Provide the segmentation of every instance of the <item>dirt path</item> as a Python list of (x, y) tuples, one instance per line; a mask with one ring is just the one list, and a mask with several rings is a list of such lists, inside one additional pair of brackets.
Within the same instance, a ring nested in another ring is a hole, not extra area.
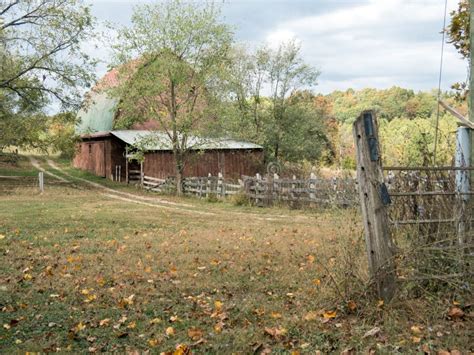
[(28, 157), (32, 166), (38, 170), (43, 172), (48, 175), (53, 177), (62, 182), (69, 182), (68, 180), (62, 177), (48, 171), (43, 168), (42, 168), (37, 159), (31, 156)]

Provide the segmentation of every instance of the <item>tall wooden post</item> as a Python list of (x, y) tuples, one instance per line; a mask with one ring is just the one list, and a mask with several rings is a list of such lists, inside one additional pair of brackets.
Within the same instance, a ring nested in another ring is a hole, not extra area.
[[(474, 24), (474, 0), (470, 0), (469, 9), (470, 7), (470, 59), (469, 57), (470, 63), (469, 88), (469, 101), (468, 99), (469, 107), (469, 120), (474, 123)], [(471, 143), (471, 155), (470, 166), (473, 166), (474, 158), (474, 133), (472, 129), (470, 133)], [(471, 171), (470, 178), (472, 185), (474, 182), (474, 171)]]
[(364, 224), (366, 245), (370, 275), (374, 279), (379, 297), (386, 301), (390, 301), (396, 291), (396, 279), (394, 259), (394, 246), (389, 231), (389, 222), (387, 212), (387, 206), (391, 201), (384, 183), (377, 123), (373, 111), (364, 111), (357, 119), (353, 126), (353, 132), (357, 156), (357, 173), (359, 193)]

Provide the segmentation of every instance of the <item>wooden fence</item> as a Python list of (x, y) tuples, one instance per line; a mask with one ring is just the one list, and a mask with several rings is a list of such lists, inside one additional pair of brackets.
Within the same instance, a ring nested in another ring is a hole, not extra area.
[(381, 159), (381, 146), (379, 142), (377, 121), (373, 111), (364, 111), (354, 123), (353, 133), (357, 156), (357, 172), (359, 183), (359, 191), (370, 275), (373, 279), (379, 297), (388, 302), (393, 296), (400, 281), (416, 281), (409, 287), (433, 287), (430, 283), (434, 281), (456, 285), (461, 289), (465, 286), (468, 279), (473, 276), (472, 269), (474, 232), (473, 225), (474, 199), (470, 198), (474, 193), (469, 186), (468, 180), (469, 172), (474, 170), (464, 153), (457, 151), (455, 167), (383, 167)]
[(273, 176), (261, 177), (258, 173), (256, 177), (246, 177), (244, 180), (244, 190), (246, 195), (257, 205), (271, 205), (277, 203), (285, 203), (295, 207), (299, 206), (318, 207), (333, 206), (348, 207), (357, 205), (358, 201), (356, 186), (356, 180), (351, 178), (336, 178), (328, 179), (318, 178), (313, 172), (310, 177), (306, 179), (299, 179), (294, 176), (290, 179), (284, 178), (280, 178), (276, 173)]
[[(236, 181), (225, 180), (221, 173), (216, 176), (209, 175), (204, 177), (188, 177), (183, 180), (183, 190), (185, 194), (204, 198), (215, 197), (219, 199), (223, 199), (233, 195), (240, 194), (245, 195), (251, 203), (260, 206), (270, 206), (276, 204), (284, 204), (294, 207), (325, 207), (329, 206), (352, 207), (358, 204), (357, 186), (356, 180), (351, 178), (339, 178), (325, 179), (317, 177), (313, 172), (308, 179), (299, 179), (294, 176), (290, 179), (282, 178), (275, 174), (268, 176), (262, 176), (258, 174), (254, 177), (244, 176)], [(140, 171), (137, 176), (129, 181), (139, 184), (146, 190), (157, 192), (169, 192), (175, 190), (175, 178), (162, 179), (146, 176), (140, 177)]]
[(67, 181), (63, 181), (56, 178), (47, 175), (40, 171), (35, 177), (34, 175), (28, 176), (22, 176), (4, 175), (0, 176), (0, 192), (12, 192), (16, 189), (23, 188), (38, 188), (40, 192), (44, 192), (45, 186), (50, 187), (54, 187), (69, 186), (73, 184)]

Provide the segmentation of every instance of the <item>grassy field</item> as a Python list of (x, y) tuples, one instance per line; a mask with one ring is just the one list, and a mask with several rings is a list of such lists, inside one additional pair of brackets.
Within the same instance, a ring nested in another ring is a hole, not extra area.
[[(341, 210), (308, 212), (233, 206), (227, 203), (210, 203), (193, 199), (127, 200), (111, 197), (100, 190), (77, 181), (75, 186), (48, 187), (42, 195), (34, 188), (22, 188), (0, 194), (0, 351), (127, 351), (151, 349), (155, 352), (185, 352), (189, 349), (196, 353), (286, 353), (375, 352), (472, 351), (472, 317), (447, 317), (453, 301), (451, 296), (433, 303), (426, 298), (395, 300), (391, 305), (384, 305), (370, 294), (367, 287), (365, 255), (360, 218), (357, 211)], [(68, 169), (70, 175), (90, 178), (87, 174)], [(26, 163), (17, 170), (31, 171)]]

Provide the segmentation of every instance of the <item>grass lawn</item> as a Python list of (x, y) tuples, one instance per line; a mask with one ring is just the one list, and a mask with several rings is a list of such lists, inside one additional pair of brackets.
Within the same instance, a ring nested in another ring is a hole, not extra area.
[(0, 351), (127, 351), (151, 349), (155, 352), (173, 352), (178, 346), (183, 352), (188, 346), (194, 353), (259, 353), (263, 352), (288, 353), (340, 352), (349, 349), (359, 352), (413, 352), (447, 350), (472, 351), (472, 318), (451, 319), (446, 315), (453, 299), (432, 303), (424, 299), (396, 300), (390, 305), (384, 305), (371, 297), (365, 285), (365, 253), (359, 214), (353, 210), (304, 212), (276, 209), (241, 208), (222, 203), (210, 203), (189, 199), (171, 199), (194, 206), (190, 208), (165, 208), (109, 198), (95, 190), (70, 187), (50, 187), (41, 195), (34, 189), (21, 189), (0, 196)]

